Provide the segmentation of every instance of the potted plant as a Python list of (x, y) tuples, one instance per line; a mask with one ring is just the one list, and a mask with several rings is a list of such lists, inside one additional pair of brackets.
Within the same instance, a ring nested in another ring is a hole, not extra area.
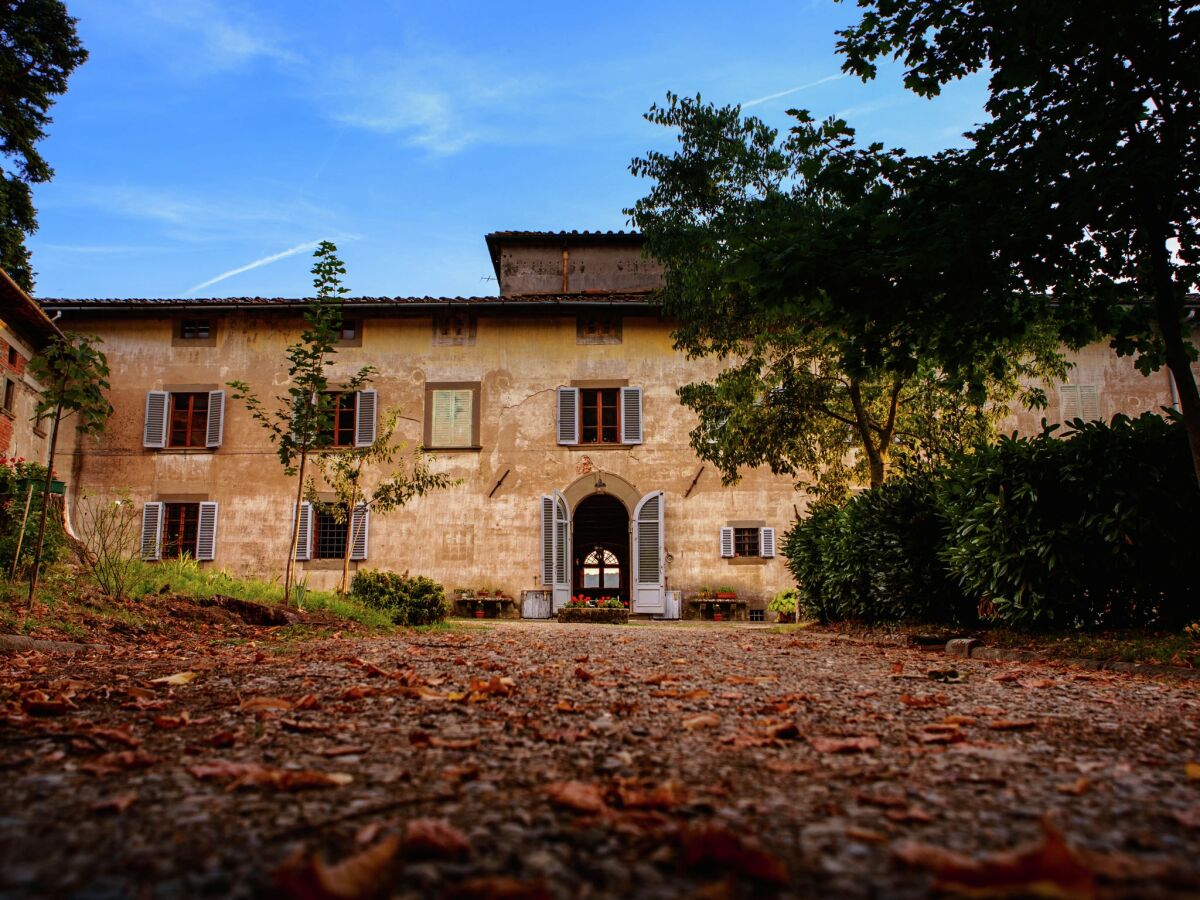
[(738, 595), (735, 588), (726, 585), (718, 587), (716, 594), (716, 598), (720, 600), (736, 600)]
[(474, 602), (474, 617), (478, 619), (485, 618), (486, 613), (481, 599), (476, 599)]
[(711, 599), (713, 596), (713, 591), (708, 586), (702, 586), (696, 592), (695, 599), (703, 601)]

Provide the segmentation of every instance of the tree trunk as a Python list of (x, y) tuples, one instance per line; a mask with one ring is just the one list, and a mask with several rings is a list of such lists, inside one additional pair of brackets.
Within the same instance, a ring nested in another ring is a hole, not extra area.
[(1200, 485), (1200, 395), (1189, 358), (1181, 315), (1181, 307), (1176, 294), (1176, 286), (1171, 276), (1169, 254), (1164, 239), (1153, 254), (1153, 272), (1156, 321), (1163, 341), (1165, 361), (1174, 381), (1187, 436), (1195, 475)]
[(55, 418), (52, 428), (47, 461), (47, 473), (43, 488), (38, 535), (31, 575), (27, 609), (27, 614), (32, 612), (34, 598), (39, 578), (39, 572), (44, 546), (45, 531), (47, 518), (49, 495), (53, 479), (53, 466), (62, 411), (62, 402), (60, 401), (56, 409)]
[(285, 568), (284, 595), (284, 605), (286, 606), (290, 603), (295, 559), (298, 546), (301, 510), (307, 454), (307, 450), (301, 450), (298, 478), (298, 482), (292, 532)]

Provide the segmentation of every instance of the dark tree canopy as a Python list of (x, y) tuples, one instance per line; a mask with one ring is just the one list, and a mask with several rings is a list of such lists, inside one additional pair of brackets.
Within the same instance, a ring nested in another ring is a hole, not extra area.
[(0, 266), (24, 289), (32, 292), (34, 277), (25, 238), (36, 231), (37, 223), (30, 185), (48, 182), (55, 174), (36, 148), (51, 121), (48, 113), (56, 98), (66, 92), (69, 75), (88, 58), (76, 34), (76, 23), (60, 0), (0, 0)]
[[(629, 212), (647, 239), (647, 251), (665, 264), (664, 309), (677, 320), (676, 345), (693, 356), (716, 356), (726, 367), (713, 381), (682, 387), (680, 397), (701, 416), (692, 445), (702, 457), (716, 462), (729, 480), (741, 465), (768, 465), (778, 473), (819, 473), (834, 490), (856, 475), (882, 482), (893, 450), (935, 456), (987, 432), (987, 401), (1005, 401), (1017, 394), (1019, 376), (1052, 372), (1059, 359), (1030, 314), (986, 246), (972, 244), (969, 207), (963, 205), (956, 158), (916, 158), (875, 145), (861, 147), (844, 121), (815, 122), (806, 112), (792, 111), (797, 123), (785, 137), (734, 107), (718, 108), (695, 99), (672, 97), (648, 114), (648, 120), (678, 131), (676, 153), (652, 152), (632, 163), (632, 171), (654, 181), (650, 193)], [(845, 464), (851, 446), (861, 449), (860, 467)]]
[(1006, 209), (991, 235), (996, 251), (1030, 290), (1051, 292), (1076, 334), (1090, 327), (1111, 336), (1118, 353), (1135, 355), (1144, 374), (1166, 365), (1174, 377), (1198, 476), (1200, 472), (1200, 396), (1190, 365), (1197, 357), (1185, 324), (1189, 293), (1196, 290), (1200, 260), (1200, 5), (1180, 0), (857, 0), (863, 18), (840, 35), (846, 70), (867, 79), (875, 76), (878, 59), (895, 56), (905, 67), (905, 84), (920, 95), (933, 96), (948, 82), (979, 70), (989, 72), (988, 119), (969, 135), (974, 146), (962, 156), (997, 209)]

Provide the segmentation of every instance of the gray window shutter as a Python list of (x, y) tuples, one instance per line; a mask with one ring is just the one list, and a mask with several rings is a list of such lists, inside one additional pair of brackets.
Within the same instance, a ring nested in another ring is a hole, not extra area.
[(639, 444), (643, 442), (642, 388), (638, 387), (622, 387), (621, 392), (622, 444)]
[(720, 530), (720, 554), (722, 558), (732, 558), (734, 555), (734, 529), (731, 527), (722, 527)]
[(365, 504), (357, 504), (354, 509), (351, 521), (351, 550), (350, 559), (354, 561), (362, 561), (367, 559), (369, 532), (369, 525), (370, 513)]
[(206, 447), (215, 448), (220, 446), (223, 440), (223, 427), (225, 408), (225, 391), (209, 391), (209, 399), (206, 435)]
[(218, 515), (218, 504), (214, 502), (200, 502), (199, 511), (195, 557), (197, 561), (212, 561), (215, 557), (215, 550)]
[(1079, 385), (1079, 399), (1082, 418), (1086, 421), (1092, 421), (1100, 419), (1098, 387), (1094, 385)]
[(369, 447), (376, 441), (377, 425), (377, 391), (372, 389), (357, 392), (355, 424), (355, 446), (360, 447)]
[(574, 445), (578, 443), (579, 389), (572, 387), (558, 387), (557, 392), (557, 435), (558, 443), (562, 445)]
[(167, 419), (170, 400), (170, 393), (163, 391), (151, 391), (147, 393), (143, 446), (150, 448), (165, 448), (167, 440)]
[(554, 499), (549, 496), (541, 496), (542, 583), (548, 589), (554, 585)]
[(141, 559), (146, 560), (157, 560), (161, 558), (161, 535), (164, 503), (158, 502), (149, 502), (144, 505), (141, 538)]
[(773, 558), (775, 555), (775, 528), (764, 527), (760, 529), (760, 556), (764, 558)]
[[(295, 559), (299, 561), (305, 561), (311, 559), (312, 508), (311, 503), (305, 501), (300, 504), (299, 521)], [(294, 520), (288, 520), (288, 532), (290, 536), (294, 524)]]

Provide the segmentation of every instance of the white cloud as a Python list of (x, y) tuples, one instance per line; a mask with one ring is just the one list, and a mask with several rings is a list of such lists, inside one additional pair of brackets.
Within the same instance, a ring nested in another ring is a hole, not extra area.
[(776, 99), (821, 85), (848, 77), (845, 72), (824, 77), (811, 82), (762, 97), (750, 100), (741, 104), (742, 109), (763, 104)]
[(225, 272), (185, 290), (184, 295), (193, 295), (201, 290), (232, 277), (306, 251), (315, 249), (320, 241), (310, 241), (254, 261)]

